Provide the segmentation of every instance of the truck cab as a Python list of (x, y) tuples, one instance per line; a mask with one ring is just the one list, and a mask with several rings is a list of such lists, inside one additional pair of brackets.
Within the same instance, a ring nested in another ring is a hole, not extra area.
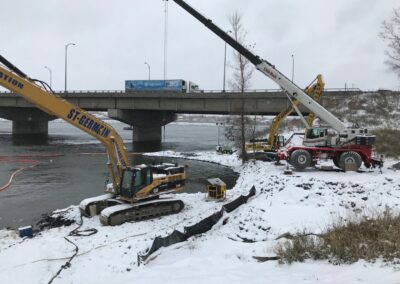
[(327, 128), (313, 127), (311, 128), (307, 128), (303, 142), (304, 147), (305, 146), (312, 147), (327, 147), (334, 146), (338, 144), (338, 135), (335, 133), (330, 132)]

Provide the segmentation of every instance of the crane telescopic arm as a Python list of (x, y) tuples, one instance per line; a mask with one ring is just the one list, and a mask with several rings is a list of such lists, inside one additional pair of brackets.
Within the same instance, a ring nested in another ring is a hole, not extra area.
[(331, 113), (311, 98), (299, 87), (278, 70), (272, 64), (256, 55), (249, 50), (212, 22), (212, 20), (206, 18), (183, 0), (172, 0), (189, 13), (222, 39), (239, 53), (253, 63), (257, 69), (276, 83), (290, 96), (296, 99), (302, 103), (302, 105), (312, 112), (338, 132), (344, 135), (350, 132), (347, 126), (343, 123)]

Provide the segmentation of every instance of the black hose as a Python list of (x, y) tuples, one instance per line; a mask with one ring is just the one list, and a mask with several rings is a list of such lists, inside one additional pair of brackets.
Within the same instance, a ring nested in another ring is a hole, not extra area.
[(24, 78), (28, 78), (28, 76), (19, 69), (5, 58), (1, 55), (0, 56), (0, 62), (10, 69), (12, 71)]
[[(59, 276), (63, 269), (65, 269), (71, 267), (71, 262), (76, 255), (77, 255), (79, 251), (79, 247), (74, 243), (66, 237), (64, 237), (65, 240), (70, 243), (75, 247), (74, 252), (74, 253), (68, 260), (64, 265), (62, 265), (55, 275), (51, 278), (48, 284), (51, 284), (57, 276)], [(80, 230), (79, 229), (83, 224), (83, 219), (81, 215), (80, 217), (80, 224), (73, 230), (67, 235), (70, 236), (90, 236), (95, 234), (98, 232), (97, 229), (91, 228), (92, 229)]]

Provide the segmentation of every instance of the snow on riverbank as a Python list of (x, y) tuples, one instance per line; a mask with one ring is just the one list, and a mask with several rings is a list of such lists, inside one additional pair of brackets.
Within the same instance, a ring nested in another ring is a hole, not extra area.
[(163, 151), (159, 151), (161, 152), (146, 153), (143, 155), (154, 157), (166, 157), (179, 158), (195, 160), (209, 162), (229, 167), (236, 171), (240, 171), (241, 162), (239, 159), (237, 154), (235, 153), (231, 155), (226, 155), (218, 154), (214, 152), (185, 152)]
[[(237, 184), (228, 193), (228, 202), (241, 194), (246, 194), (254, 184), (258, 193), (246, 204), (226, 215), (230, 218), (225, 226), (220, 221), (207, 233), (184, 242), (160, 250), (154, 254), (155, 258), (143, 266), (137, 267), (137, 254), (149, 248), (155, 236), (164, 236), (177, 229), (182, 231), (184, 227), (195, 223), (220, 209), (223, 203), (205, 202), (204, 193), (178, 195), (185, 203), (185, 208), (181, 213), (152, 220), (125, 224), (115, 227), (102, 227), (98, 218), (84, 219), (83, 228), (96, 228), (98, 233), (89, 237), (67, 237), (79, 246), (78, 256), (72, 260), (71, 267), (62, 271), (54, 283), (157, 283), (366, 283), (399, 283), (400, 273), (392, 267), (377, 263), (373, 264), (360, 262), (350, 265), (335, 266), (326, 262), (312, 262), (280, 266), (277, 262), (258, 263), (252, 256), (274, 256), (273, 248), (278, 243), (274, 239), (281, 234), (305, 228), (317, 234), (340, 216), (345, 218), (351, 214), (370, 214), (371, 210), (389, 205), (396, 212), (400, 212), (400, 174), (388, 168), (395, 162), (388, 162), (381, 175), (378, 171), (358, 173), (321, 172), (313, 169), (288, 176), (282, 174), (284, 167), (262, 162), (250, 162), (242, 166), (236, 155), (218, 155), (212, 152), (189, 153), (161, 152), (151, 154), (210, 161), (231, 167), (240, 174)], [(0, 278), (2, 283), (47, 283), (56, 272), (74, 252), (74, 247), (63, 238), (77, 225), (67, 227), (50, 229), (22, 242), (14, 231), (0, 230)], [(79, 213), (76, 206), (71, 206), (65, 214), (79, 222)]]

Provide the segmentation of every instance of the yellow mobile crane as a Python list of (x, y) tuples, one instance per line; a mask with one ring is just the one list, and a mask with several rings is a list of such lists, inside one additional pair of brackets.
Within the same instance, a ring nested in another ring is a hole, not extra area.
[[(278, 131), (281, 124), (295, 109), (297, 107), (302, 103), (296, 99), (293, 99), (288, 107), (277, 115), (273, 120), (271, 126), (267, 140), (256, 140), (248, 142), (245, 146), (246, 152), (250, 154), (254, 152), (275, 152), (281, 147), (285, 144), (284, 138), (282, 135), (278, 135)], [(324, 82), (321, 74), (319, 74), (313, 82), (305, 89), (305, 93), (313, 97), (315, 101), (319, 102), (324, 90), (325, 83)], [(315, 116), (313, 112), (310, 112), (307, 117), (306, 124), (307, 122), (307, 127), (311, 127), (313, 123)]]
[(167, 164), (151, 166), (144, 165), (136, 166), (131, 166), (125, 146), (122, 139), (114, 128), (88, 112), (54, 94), (50, 87), (44, 82), (30, 78), (2, 56), (0, 54), (0, 85), (13, 92), (20, 95), (41, 110), (51, 115), (61, 119), (82, 130), (100, 141), (106, 149), (108, 157), (108, 168), (112, 183), (106, 186), (106, 194), (83, 200), (80, 205), (80, 210), (82, 215), (90, 216), (101, 213), (100, 220), (103, 225), (118, 225), (127, 221), (134, 221), (173, 213), (177, 213), (183, 209), (184, 205), (182, 200), (160, 199), (160, 194), (183, 189), (186, 177), (184, 167), (171, 164)]

